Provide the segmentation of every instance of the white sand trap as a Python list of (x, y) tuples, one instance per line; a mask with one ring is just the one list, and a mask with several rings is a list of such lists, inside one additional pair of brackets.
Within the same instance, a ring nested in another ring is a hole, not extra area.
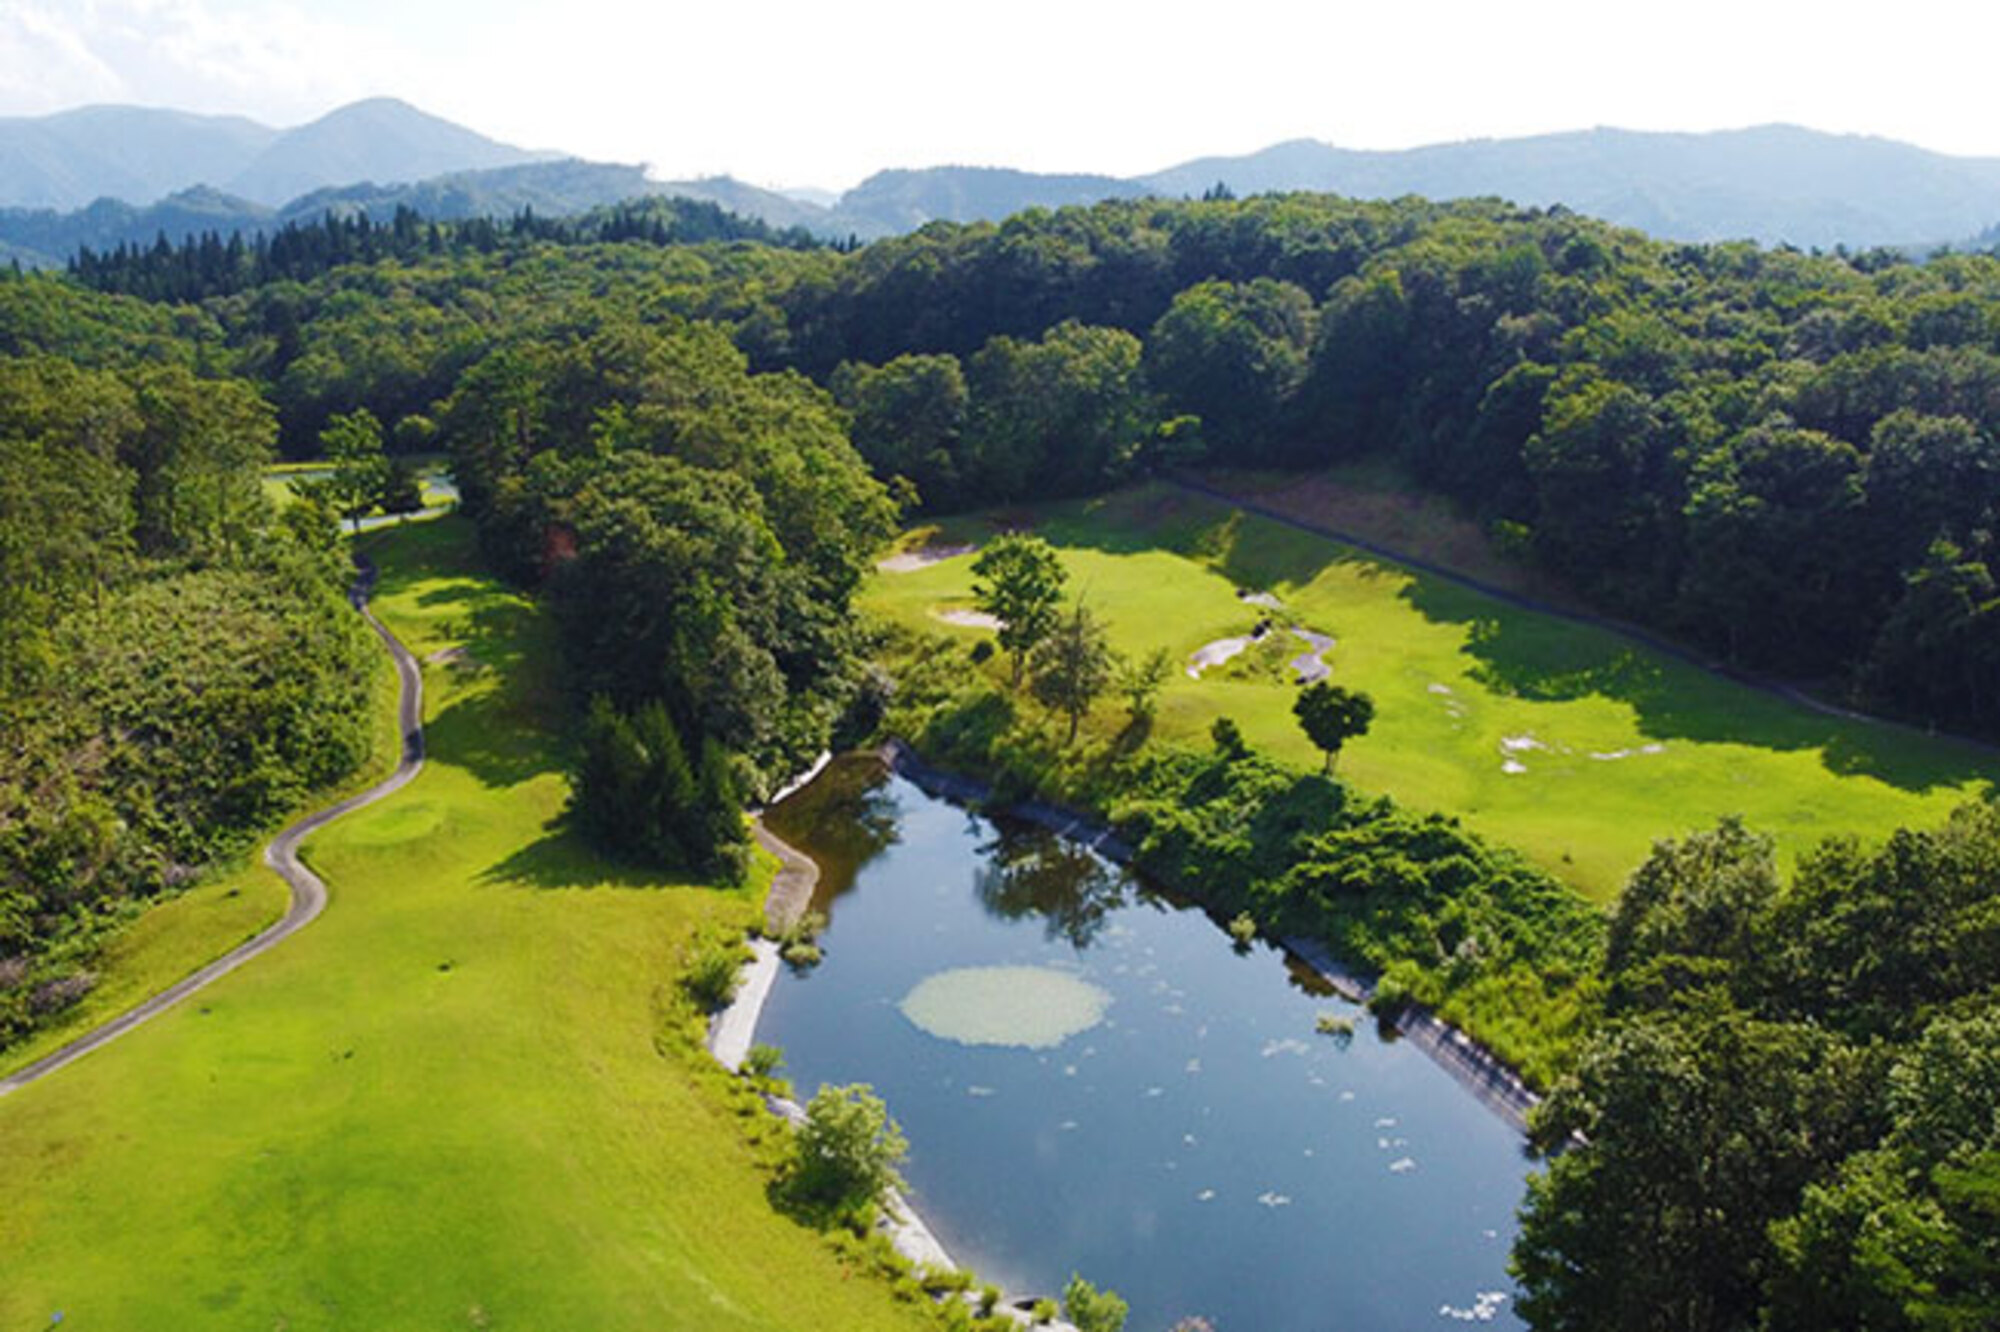
[(1268, 609), (1280, 609), (1283, 603), (1275, 594), (1268, 592), (1254, 592), (1243, 589), (1237, 591), (1238, 598), (1246, 603)]
[(1528, 770), (1526, 765), (1513, 758), (1504, 759), (1501, 768), (1502, 772), (1508, 775), (1514, 775), (1525, 774)]
[(1216, 640), (1203, 646), (1190, 656), (1187, 672), (1189, 677), (1199, 679), (1204, 671), (1227, 662), (1247, 649), (1256, 640), (1251, 634)]
[(977, 549), (976, 545), (968, 543), (956, 545), (932, 545), (901, 551), (877, 562), (876, 568), (887, 573), (910, 573), (946, 560), (971, 553)]
[(1503, 737), (1500, 743), (1501, 750), (1510, 755), (1529, 751), (1546, 750), (1548, 746), (1531, 735)]
[(1003, 621), (989, 613), (960, 608), (933, 608), (930, 612), (932, 617), (949, 624), (961, 627), (993, 631), (1003, 628)]
[(1633, 748), (1629, 748), (1606, 752), (1593, 752), (1588, 755), (1591, 759), (1599, 761), (1616, 761), (1639, 755), (1653, 755), (1665, 752), (1664, 744), (1654, 742)]
[(1453, 697), (1454, 691), (1448, 686), (1441, 683), (1433, 682), (1427, 686), (1427, 692), (1443, 697)]
[(1323, 659), (1325, 654), (1333, 649), (1336, 641), (1333, 637), (1294, 626), (1290, 630), (1292, 635), (1307, 645), (1312, 650), (1293, 659), (1289, 664), (1300, 684), (1310, 684), (1330, 677), (1331, 669)]

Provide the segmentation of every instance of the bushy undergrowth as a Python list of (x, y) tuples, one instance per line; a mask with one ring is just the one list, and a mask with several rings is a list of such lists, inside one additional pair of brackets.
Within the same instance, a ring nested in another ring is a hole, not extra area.
[(52, 664), (33, 688), (6, 700), (0, 723), (6, 761), (0, 775), (0, 1046), (12, 1042), (89, 990), (89, 965), (106, 930), (138, 907), (195, 880), (206, 866), (242, 851), (255, 833), (361, 765), (370, 754), (373, 647), (371, 634), (339, 597), (331, 572), (298, 559), (257, 566), (164, 572), (111, 592), (65, 617), (50, 633)]
[(1382, 973), (1391, 1002), (1420, 1002), (1477, 1037), (1534, 1083), (1546, 1084), (1562, 1071), (1579, 1036), (1601, 1004), (1597, 967), (1603, 946), (1605, 919), (1584, 898), (1511, 851), (1494, 846), (1447, 816), (1412, 812), (1385, 798), (1364, 797), (1334, 777), (1301, 771), (1248, 751), (1233, 728), (1220, 728), (1217, 745), (1203, 752), (1148, 744), (1141, 724), (1070, 746), (1040, 710), (999, 691), (943, 654), (904, 654), (901, 690), (888, 722), (911, 736), (926, 758), (988, 778), (1000, 799), (1047, 798), (1093, 811), (1133, 845), (1138, 868), (1223, 918), (1246, 919), (1267, 936), (1300, 935), (1323, 939), (1357, 966)]

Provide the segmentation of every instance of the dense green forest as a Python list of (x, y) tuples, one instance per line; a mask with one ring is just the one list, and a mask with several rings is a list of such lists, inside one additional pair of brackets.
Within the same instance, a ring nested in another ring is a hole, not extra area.
[(368, 756), (372, 647), (342, 598), (348, 572), (327, 513), (303, 507), (276, 521), (261, 491), (260, 470), (275, 445), (276, 419), (255, 384), (197, 374), (199, 322), (158, 317), (144, 307), (93, 298), (47, 283), (16, 283), (0, 297), (7, 331), (0, 382), (0, 747), (0, 1043), (8, 1042), (90, 990), (95, 945), (130, 910), (191, 879), (310, 792), (351, 772)]
[[(1162, 465), (1301, 465), (1388, 454), (1603, 607), (1677, 633), (1742, 666), (1808, 679), (1913, 720), (1993, 734), (2000, 722), (2000, 603), (1994, 547), (2000, 479), (2000, 258), (1809, 255), (1744, 245), (1669, 245), (1566, 213), (1492, 204), (1362, 203), (1313, 195), (1236, 201), (1120, 201), (969, 226), (942, 224), (847, 255), (722, 244), (645, 252), (588, 242), (619, 237), (616, 212), (577, 226), (541, 224), (430, 253), (429, 228), (405, 222), (410, 241), (389, 260), (253, 288), (207, 305), (246, 372), (272, 384), (289, 440), (309, 441), (328, 413), (366, 404), (387, 422), (429, 414), (491, 330), (517, 322), (523, 299), (585, 282), (644, 321), (670, 314), (722, 322), (757, 370), (799, 369), (830, 388), (851, 418), (854, 443), (884, 478), (903, 476), (933, 509), (1091, 491)], [(207, 262), (193, 251), (128, 256), (97, 279), (124, 289), (177, 291), (175, 272)], [(356, 253), (334, 243), (301, 273)]]
[[(903, 507), (954, 508), (1093, 493), (1162, 467), (1297, 466), (1384, 455), (1483, 518), (1497, 536), (1615, 614), (1659, 625), (1745, 667), (1788, 674), (1924, 723), (2000, 733), (2000, 259), (1829, 255), (1659, 243), (1557, 210), (1282, 196), (1183, 203), (1130, 201), (923, 231), (846, 254), (723, 229), (684, 245), (644, 221), (436, 230), (413, 218), (359, 246), (349, 223), (301, 233), (297, 259), (172, 246), (80, 262), (74, 277), (0, 280), (6, 693), (14, 763), (1, 789), (6, 1014), (61, 1001), (61, 940), (97, 903), (155, 892), (304, 788), (356, 762), (362, 646), (333, 601), (338, 562), (310, 508), (274, 522), (248, 484), (269, 449), (305, 457), (331, 419), (366, 408), (401, 450), (447, 448), (489, 560), (539, 595), (561, 639), (578, 722), (575, 820), (630, 856), (731, 870), (744, 854), (738, 806), (883, 702), (848, 600)], [(1873, 850), (1832, 841), (1782, 883), (1767, 845), (1733, 825), (1660, 847), (1607, 923), (1501, 848), (1219, 744), (1214, 754), (1147, 754), (1117, 815), (1157, 865), (1276, 927), (1327, 928), (1416, 998), (1521, 1019), (1520, 1056), (1555, 1086), (1537, 1133), (1558, 1155), (1533, 1190), (1518, 1256), (1531, 1317), (1546, 1327), (1974, 1327), (2000, 1296), (2000, 1064), (1994, 1063), (2000, 828), (1989, 805)], [(83, 283), (197, 304), (86, 293)]]

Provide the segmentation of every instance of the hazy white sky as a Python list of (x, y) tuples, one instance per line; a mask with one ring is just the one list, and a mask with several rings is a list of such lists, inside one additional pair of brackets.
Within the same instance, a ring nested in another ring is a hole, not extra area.
[(1296, 136), (1372, 148), (1607, 125), (1653, 129), (1711, 129), (1777, 121), (1904, 139), (1943, 151), (2000, 156), (1991, 64), (2000, 38), (2000, 7), (1987, 0), (1903, 0), (1895, 5), (1781, 0), (1369, 0), (1011, 0), (974, 4), (942, 0), (654, 0), (0, 0), (0, 114), (35, 114), (98, 101), (169, 105), (293, 125), (357, 97), (390, 94), (509, 142), (651, 165), (659, 176), (729, 173), (763, 184), (846, 187), (879, 167), (965, 163), (1138, 174), (1198, 155), (1247, 151)]

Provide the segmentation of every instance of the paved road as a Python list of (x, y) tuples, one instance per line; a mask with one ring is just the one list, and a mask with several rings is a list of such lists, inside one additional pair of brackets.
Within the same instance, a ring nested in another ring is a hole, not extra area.
[(404, 751), (397, 769), (380, 784), (301, 819), (279, 833), (265, 849), (263, 860), (288, 883), (292, 901), (284, 917), (266, 930), (124, 1014), (0, 1081), (0, 1097), (30, 1084), (87, 1055), (178, 1004), (305, 927), (321, 913), (328, 899), (325, 884), (297, 858), (302, 841), (334, 820), (384, 798), (410, 782), (420, 772), (424, 759), (420, 669), (414, 658), (374, 616), (367, 603), (377, 572), (367, 558), (357, 556), (358, 576), (349, 597), (393, 656), (400, 680), (400, 726)]

